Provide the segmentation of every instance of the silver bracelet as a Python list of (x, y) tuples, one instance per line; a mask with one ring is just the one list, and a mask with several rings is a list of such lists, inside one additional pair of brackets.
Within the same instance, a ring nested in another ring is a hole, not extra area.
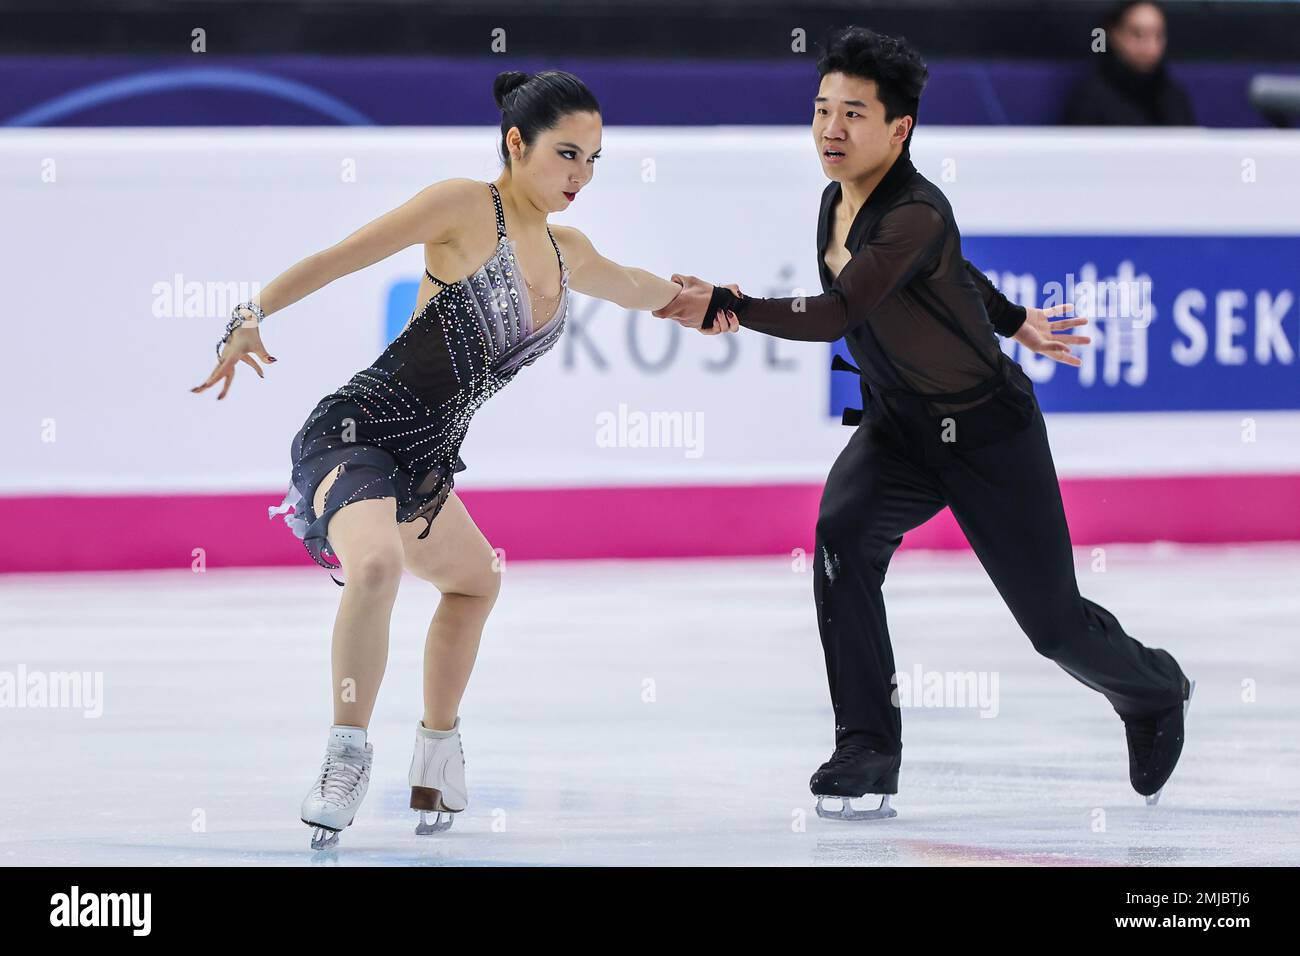
[(246, 310), (256, 316), (258, 325), (265, 321), (265, 313), (258, 303), (250, 300), (234, 307), (231, 314), (231, 318), (227, 323), (222, 337), (216, 346), (216, 353), (219, 361), (224, 346), (229, 340), (234, 331), (246, 323), (247, 319), (239, 314), (241, 309)]

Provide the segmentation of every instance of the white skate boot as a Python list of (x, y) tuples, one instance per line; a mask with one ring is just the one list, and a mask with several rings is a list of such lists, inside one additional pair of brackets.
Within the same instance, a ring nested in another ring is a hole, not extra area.
[[(409, 775), (411, 790), (410, 807), (421, 812), (416, 829), (417, 836), (445, 831), (451, 827), (455, 814), (465, 809), (468, 801), (463, 751), (459, 733), (460, 721), (458, 716), (451, 729), (446, 731), (430, 730), (418, 720), (414, 752)], [(426, 818), (426, 812), (436, 812), (435, 820), (429, 823)]]
[(373, 754), (372, 745), (366, 742), (366, 729), (359, 727), (334, 724), (330, 730), (326, 753), (320, 774), (302, 803), (301, 820), (314, 828), (311, 843), (313, 850), (327, 849), (337, 845), (339, 832), (351, 824), (368, 788)]

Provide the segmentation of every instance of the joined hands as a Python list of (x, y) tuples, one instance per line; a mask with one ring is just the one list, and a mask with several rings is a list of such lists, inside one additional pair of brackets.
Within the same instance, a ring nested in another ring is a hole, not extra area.
[[(668, 304), (652, 312), (655, 317), (672, 319), (684, 327), (697, 330), (706, 335), (738, 331), (740, 321), (733, 311), (717, 309), (712, 328), (703, 328), (707, 311), (713, 292), (714, 286), (694, 276), (673, 274), (672, 280), (682, 285), (682, 289)], [(742, 294), (735, 284), (723, 286), (737, 296)]]

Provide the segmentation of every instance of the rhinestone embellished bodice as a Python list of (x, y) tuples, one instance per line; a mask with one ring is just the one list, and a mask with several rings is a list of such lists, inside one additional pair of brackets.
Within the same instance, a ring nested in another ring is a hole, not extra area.
[(393, 426), (373, 434), (383, 447), (396, 442), (411, 458), (442, 454), (453, 458), (474, 412), (521, 369), (552, 348), (562, 333), (567, 312), (569, 275), (557, 243), (551, 235), (561, 273), (560, 298), (550, 318), (535, 317), (529, 291), (518, 265), (514, 241), (507, 236), (500, 195), (490, 182), (499, 239), (491, 256), (474, 273), (452, 284), (428, 276), (445, 288), (431, 299), (373, 364), (335, 393), (346, 398), (371, 399), (379, 415), (370, 424)]
[(474, 273), (455, 283), (445, 283), (425, 271), (429, 278), (445, 288), (433, 296), (362, 377), (387, 372), (400, 389), (423, 402), (426, 417), (451, 402), (461, 414), (471, 413), (519, 371), (553, 346), (562, 333), (567, 309), (569, 275), (557, 243), (551, 235), (561, 273), (560, 300), (549, 318), (535, 317), (529, 291), (518, 265), (514, 241), (507, 236), (501, 200), (494, 184), (490, 184), (497, 222), (498, 241), (492, 255)]
[[(424, 517), (429, 523), (420, 536), (425, 537), (452, 487), (454, 473), (465, 468), (458, 454), (472, 416), (483, 403), (558, 341), (565, 325), (569, 298), (569, 272), (549, 228), (561, 275), (559, 298), (550, 317), (535, 315), (529, 288), (518, 265), (515, 243), (507, 236), (501, 198), (494, 184), (488, 183), (495, 208), (498, 242), (490, 257), (474, 273), (452, 284), (429, 276), (444, 289), (432, 296), (375, 361), (318, 403), (300, 432), (294, 450), (296, 479), (280, 507), (268, 510), (274, 515), (295, 509), (286, 519), (318, 564), (332, 568), (321, 557), (333, 553), (323, 541), (328, 514), (317, 517), (309, 499), (318, 472), (338, 461), (383, 469), (380, 462), (391, 462), (381, 488), (358, 487), (346, 500), (396, 492), (398, 521)], [(328, 513), (347, 501), (327, 504)]]

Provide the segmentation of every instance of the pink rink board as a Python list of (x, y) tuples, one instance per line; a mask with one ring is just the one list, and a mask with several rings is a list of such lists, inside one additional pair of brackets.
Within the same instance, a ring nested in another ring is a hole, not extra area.
[[(821, 484), (779, 484), (468, 490), (459, 494), (491, 543), (513, 560), (696, 557), (788, 554), (795, 548), (811, 549)], [(281, 516), (265, 517), (284, 492), (260, 494), (59, 495), (0, 498), (0, 523), (9, 546), (0, 553), (0, 573), (174, 568), (191, 565), (202, 548), (207, 567), (314, 565)], [(1063, 479), (1061, 488), (1074, 545), (1161, 541), (1208, 543), (1300, 540), (1300, 474), (1225, 475)], [(905, 537), (904, 548), (963, 549), (969, 547), (947, 508)]]

